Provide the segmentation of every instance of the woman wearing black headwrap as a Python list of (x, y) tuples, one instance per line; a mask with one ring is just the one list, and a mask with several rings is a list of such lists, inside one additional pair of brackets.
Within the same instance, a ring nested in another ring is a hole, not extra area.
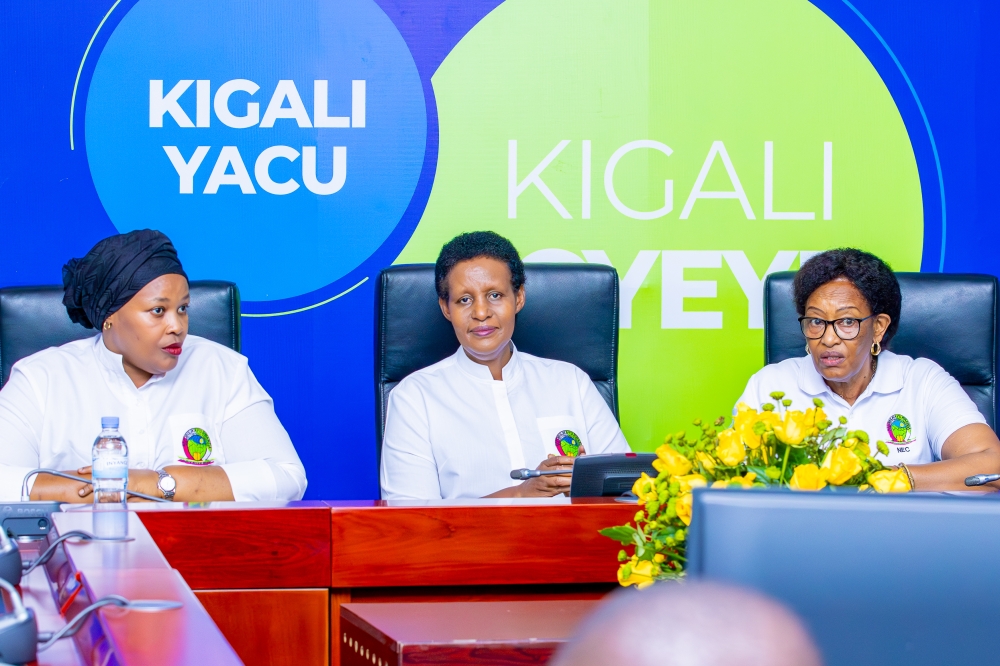
[[(171, 241), (159, 231), (142, 230), (103, 239), (83, 259), (72, 259), (63, 269), (64, 303), (72, 321), (101, 332), (94, 337), (45, 350), (17, 362), (0, 395), (0, 500), (17, 498), (24, 475), (35, 467), (59, 468), (87, 477), (93, 443), (103, 416), (119, 416), (121, 431), (129, 447), (129, 489), (178, 501), (300, 499), (305, 489), (305, 472), (288, 436), (275, 415), (272, 401), (249, 369), (246, 358), (222, 345), (188, 334), (189, 283)], [(89, 485), (39, 474), (31, 486), (31, 498), (91, 502)]]

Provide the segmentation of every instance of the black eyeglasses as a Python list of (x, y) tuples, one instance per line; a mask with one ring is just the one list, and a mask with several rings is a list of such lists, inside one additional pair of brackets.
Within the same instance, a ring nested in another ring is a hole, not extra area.
[(853, 340), (859, 335), (862, 322), (875, 316), (874, 314), (863, 318), (846, 317), (834, 320), (824, 320), (820, 318), (806, 316), (798, 318), (803, 335), (808, 339), (814, 340), (822, 338), (825, 334), (828, 325), (833, 325), (835, 333), (842, 340)]

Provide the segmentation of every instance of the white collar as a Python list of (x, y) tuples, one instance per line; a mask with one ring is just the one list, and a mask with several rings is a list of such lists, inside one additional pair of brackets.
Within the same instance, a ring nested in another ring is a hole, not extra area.
[(124, 370), (123, 360), (123, 356), (113, 352), (107, 348), (103, 340), (103, 335), (99, 333), (95, 338), (94, 348), (96, 355), (105, 371), (109, 373), (114, 380), (124, 382), (127, 387), (132, 390), (141, 390), (163, 379), (166, 374), (155, 374), (141, 387), (136, 387), (134, 383)]
[[(889, 351), (883, 351), (878, 357), (878, 365), (875, 375), (855, 404), (872, 393), (889, 394), (900, 391), (903, 387), (903, 370), (902, 365), (897, 355)], [(832, 391), (816, 368), (815, 363), (810, 355), (801, 360), (804, 366), (798, 376), (798, 382), (800, 390), (809, 395), (816, 396), (826, 394), (835, 399), (843, 400)]]
[[(465, 352), (464, 348), (460, 346), (455, 355), (457, 365), (467, 374), (478, 380), (495, 381), (488, 366), (473, 361)], [(511, 357), (502, 369), (502, 381), (510, 383), (515, 382), (521, 377), (521, 361), (515, 345), (511, 340), (510, 344), (512, 351)]]

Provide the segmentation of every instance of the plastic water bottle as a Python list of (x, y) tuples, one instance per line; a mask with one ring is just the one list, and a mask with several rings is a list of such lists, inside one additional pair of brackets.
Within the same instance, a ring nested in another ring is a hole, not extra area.
[(95, 441), (92, 451), (92, 471), (94, 504), (117, 504), (121, 509), (125, 507), (127, 496), (126, 490), (128, 477), (128, 452), (126, 442), (118, 430), (119, 424), (119, 417), (101, 417), (102, 431)]

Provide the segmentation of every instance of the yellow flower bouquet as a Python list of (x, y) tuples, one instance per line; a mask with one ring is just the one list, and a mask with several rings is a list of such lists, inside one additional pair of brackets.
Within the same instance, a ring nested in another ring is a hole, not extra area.
[[(830, 486), (856, 487), (858, 491), (905, 492), (911, 489), (905, 470), (887, 468), (873, 456), (868, 435), (861, 430), (849, 430), (844, 416), (833, 422), (827, 418), (820, 399), (814, 399), (812, 407), (803, 411), (793, 410), (781, 391), (770, 394), (775, 403), (764, 404), (759, 412), (741, 402), (729, 428), (720, 430), (726, 420), (721, 417), (711, 424), (694, 421), (701, 431), (691, 438), (684, 430), (666, 437), (653, 464), (658, 476), (643, 474), (633, 487), (639, 508), (632, 524), (607, 528), (600, 531), (633, 551), (620, 550), (618, 578), (621, 585), (645, 587), (657, 580), (680, 577), (684, 572), (687, 530), (691, 522), (693, 488), (708, 486), (715, 488), (785, 487), (803, 491), (818, 491)], [(878, 440), (875, 451), (888, 456), (888, 445)]]

